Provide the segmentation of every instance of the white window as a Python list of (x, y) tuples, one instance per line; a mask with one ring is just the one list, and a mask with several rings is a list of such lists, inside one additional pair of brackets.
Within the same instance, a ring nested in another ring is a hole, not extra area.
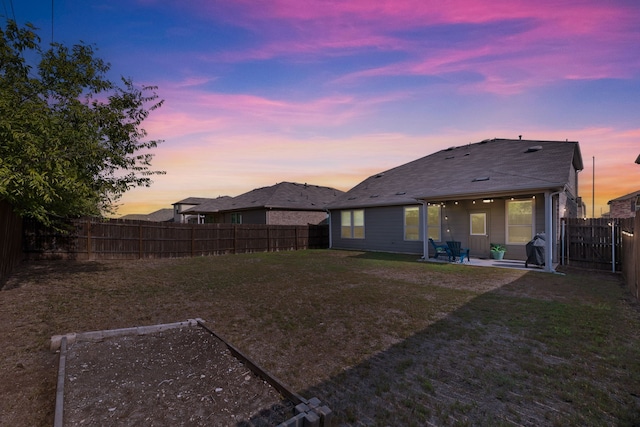
[(432, 239), (435, 241), (441, 241), (441, 205), (428, 205), (427, 210), (427, 237)]
[(470, 213), (470, 235), (487, 235), (487, 223), (486, 218), (487, 216), (485, 212), (480, 212), (476, 213)]
[(341, 212), (341, 238), (364, 239), (364, 210), (346, 210)]
[(420, 222), (419, 207), (404, 207), (404, 240), (411, 241), (415, 241), (420, 240), (419, 227)]
[(507, 216), (507, 244), (525, 244), (531, 240), (534, 234), (534, 206), (532, 198), (524, 200), (509, 200), (506, 202)]
[(240, 213), (231, 213), (231, 223), (234, 224), (242, 224), (242, 214)]

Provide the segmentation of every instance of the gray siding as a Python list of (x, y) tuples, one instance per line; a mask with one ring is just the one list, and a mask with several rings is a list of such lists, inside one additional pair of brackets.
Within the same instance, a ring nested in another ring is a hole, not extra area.
[[(404, 241), (404, 206), (364, 208), (365, 216), (365, 239), (341, 239), (341, 210), (331, 210), (331, 216), (332, 248), (341, 249), (423, 254), (423, 241)], [(499, 198), (490, 203), (482, 203), (480, 199), (476, 199), (476, 204), (471, 200), (461, 200), (457, 203), (450, 201), (446, 202), (442, 210), (441, 231), (442, 242), (454, 240), (461, 242), (462, 247), (469, 247), (469, 235), (470, 231), (469, 214), (473, 212), (486, 212), (488, 216), (487, 231), (489, 235), (489, 243), (506, 244), (506, 202), (505, 198)], [(534, 202), (535, 218), (534, 233), (543, 233), (545, 229), (545, 201), (544, 194), (537, 194)], [(508, 245), (505, 257), (511, 259), (526, 259), (526, 245)], [(420, 234), (422, 237), (424, 225), (421, 220), (420, 229)], [(432, 249), (429, 244), (428, 250), (432, 256)], [(422, 206), (420, 206), (420, 214), (422, 219)]]
[[(413, 241), (404, 241), (404, 206), (393, 206), (389, 207), (382, 207), (364, 208), (365, 220), (365, 239), (341, 239), (341, 210), (331, 210), (332, 247), (336, 249), (344, 249), (389, 252), (399, 253), (422, 254), (423, 250), (423, 240)], [(423, 231), (423, 224), (420, 224), (420, 236)], [(422, 207), (420, 207), (420, 214), (422, 217)]]
[[(238, 211), (234, 212), (242, 215), (242, 224), (266, 224), (266, 214), (265, 210), (246, 210), (244, 211)], [(224, 212), (224, 223), (232, 223), (232, 212)]]
[(571, 195), (573, 196), (577, 196), (578, 194), (578, 172), (574, 166), (572, 165), (570, 172), (569, 182), (567, 184), (567, 188)]

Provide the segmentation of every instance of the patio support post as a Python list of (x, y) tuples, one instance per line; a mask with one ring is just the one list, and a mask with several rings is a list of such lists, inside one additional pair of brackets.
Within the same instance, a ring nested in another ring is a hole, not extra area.
[(425, 200), (417, 200), (421, 203), (422, 207), (421, 219), (422, 229), (423, 251), (423, 260), (429, 260), (428, 249), (428, 234), (427, 236), (428, 225), (427, 204)]
[(553, 197), (561, 192), (556, 192), (552, 193), (548, 191), (545, 191), (545, 272), (555, 272), (553, 265), (553, 244), (554, 240), (553, 213)]

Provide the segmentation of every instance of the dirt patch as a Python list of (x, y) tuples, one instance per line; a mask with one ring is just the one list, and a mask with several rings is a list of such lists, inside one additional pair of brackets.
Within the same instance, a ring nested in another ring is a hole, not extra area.
[(199, 326), (172, 329), (145, 335), (112, 337), (99, 342), (77, 342), (69, 346), (66, 361), (64, 426), (104, 426), (167, 425), (182, 426), (227, 425), (258, 426), (277, 425), (293, 416), (293, 404), (281, 396), (269, 383), (257, 376), (230, 352), (222, 342)]

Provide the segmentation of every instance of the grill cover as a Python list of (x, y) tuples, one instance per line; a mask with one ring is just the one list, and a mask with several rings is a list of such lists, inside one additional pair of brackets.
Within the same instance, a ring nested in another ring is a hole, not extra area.
[(526, 249), (527, 259), (525, 263), (525, 267), (527, 267), (531, 264), (542, 266), (545, 264), (545, 234), (537, 234), (533, 239), (526, 244)]

